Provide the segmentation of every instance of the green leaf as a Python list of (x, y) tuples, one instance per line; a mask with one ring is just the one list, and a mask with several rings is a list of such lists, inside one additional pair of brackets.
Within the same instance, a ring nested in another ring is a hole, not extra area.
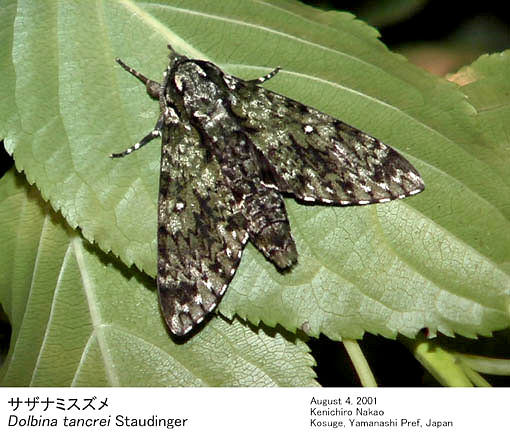
[(0, 87), (0, 139), (10, 136), (11, 132), (15, 132), (19, 129), (16, 108), (15, 96), (14, 93), (15, 73), (12, 60), (14, 19), (16, 14), (16, 1), (5, 1), (2, 7), (0, 17), (0, 40), (2, 43), (0, 46), (0, 77), (2, 77), (2, 87)]
[(256, 386), (315, 386), (313, 361), (305, 344), (298, 338), (257, 330), (236, 320), (230, 322), (216, 317), (187, 343), (174, 343), (162, 323), (158, 309), (154, 281), (143, 274), (128, 270), (113, 257), (104, 254), (85, 241), (42, 201), (37, 190), (28, 187), (22, 175), (16, 175), (11, 171), (0, 182), (0, 229), (5, 231), (0, 236), (1, 248), (0, 299), (13, 327), (10, 351), (0, 370), (0, 386)]
[(158, 105), (147, 97), (142, 86), (114, 63), (116, 56), (157, 81), (167, 62), (167, 43), (189, 56), (212, 60), (228, 72), (246, 78), (258, 77), (280, 64), (284, 70), (266, 85), (274, 90), (340, 118), (402, 151), (423, 175), (427, 190), (413, 199), (352, 209), (301, 205), (289, 199), (287, 205), (299, 252), (299, 266), (284, 276), (249, 245), (239, 270), (219, 311), (228, 316), (238, 314), (256, 324), (260, 321), (295, 332), (299, 327), (315, 337), (321, 332), (333, 339), (361, 337), (365, 331), (392, 337), (399, 333), (412, 337), (423, 327), (449, 334), (473, 336), (508, 327), (508, 300), (510, 293), (510, 202), (510, 188), (506, 177), (479, 154), (493, 147), (487, 136), (492, 126), (481, 126), (474, 116), (476, 111), (456, 85), (428, 75), (387, 50), (376, 38), (378, 32), (347, 14), (335, 13), (326, 22), (295, 3), (276, 1), (168, 1), (156, 2), (20, 2), (13, 22), (6, 14), (2, 27), (12, 30), (12, 54), (2, 52), (2, 61), (14, 67), (15, 75), (8, 76), (5, 86), (13, 91), (13, 103), (0, 115), (0, 126), (9, 126), (6, 146), (14, 156), (16, 165), (73, 227), (80, 227), (83, 236), (106, 252), (111, 251), (128, 266), (133, 265), (154, 276), (156, 263), (156, 206), (160, 148), (156, 143), (119, 161), (108, 160), (109, 153), (122, 151), (152, 129), (158, 116)]
[[(473, 118), (483, 137), (483, 142), (469, 144), (470, 152), (485, 163), (503, 181), (502, 192), (497, 194), (503, 197), (505, 193), (504, 188), (510, 187), (510, 174), (508, 170), (510, 166), (510, 128), (507, 122), (510, 116), (510, 84), (507, 77), (510, 72), (510, 50), (501, 53), (490, 55), (483, 55), (471, 65), (462, 69), (456, 74), (452, 76), (452, 80), (462, 85), (462, 89), (470, 103), (476, 111)], [(505, 262), (509, 262), (508, 253)], [(504, 269), (508, 272), (509, 265)]]

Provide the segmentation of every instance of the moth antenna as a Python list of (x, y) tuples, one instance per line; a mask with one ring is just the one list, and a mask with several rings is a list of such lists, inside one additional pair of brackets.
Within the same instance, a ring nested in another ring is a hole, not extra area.
[(146, 86), (149, 81), (149, 79), (145, 76), (133, 68), (124, 63), (120, 58), (116, 58), (116, 62), (125, 70), (137, 78), (143, 83), (144, 83)]
[(147, 92), (151, 97), (155, 99), (159, 99), (160, 92), (161, 86), (158, 82), (148, 79), (147, 77), (128, 65), (118, 58), (116, 58), (116, 62), (125, 70), (134, 76), (142, 82), (146, 87)]

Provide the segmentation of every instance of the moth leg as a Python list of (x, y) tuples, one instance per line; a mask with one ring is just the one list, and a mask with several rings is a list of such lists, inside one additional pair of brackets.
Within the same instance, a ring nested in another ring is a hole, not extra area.
[(264, 76), (260, 77), (256, 79), (245, 81), (256, 85), (262, 84), (262, 83), (267, 81), (273, 77), (279, 72), (281, 68), (279, 66), (272, 71)]
[(145, 76), (126, 64), (117, 57), (116, 61), (122, 68), (140, 80), (146, 87), (147, 92), (149, 96), (155, 99), (159, 99), (161, 87), (161, 85), (157, 82), (149, 79)]
[(139, 149), (147, 144), (154, 139), (162, 135), (162, 131), (161, 130), (164, 123), (164, 118), (161, 116), (156, 125), (152, 131), (148, 134), (140, 141), (135, 144), (131, 147), (120, 153), (114, 153), (110, 154), (110, 158), (116, 158), (123, 157)]

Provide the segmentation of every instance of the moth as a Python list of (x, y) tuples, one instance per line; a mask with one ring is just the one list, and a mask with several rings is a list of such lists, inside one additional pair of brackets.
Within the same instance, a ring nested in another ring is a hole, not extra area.
[(244, 247), (249, 240), (279, 270), (284, 271), (297, 262), (298, 256), (282, 196), (291, 196), (300, 201), (345, 206), (381, 203), (414, 195), (424, 190), (424, 183), (416, 169), (398, 152), (375, 138), (326, 114), (259, 86), (278, 73), (279, 68), (258, 79), (244, 80), (225, 73), (213, 63), (185, 57), (168, 46), (170, 61), (161, 84), (149, 79), (120, 60), (116, 60), (123, 68), (144, 83), (149, 96), (159, 100), (161, 113), (154, 129), (140, 141), (123, 152), (111, 155), (112, 158), (123, 157), (139, 149), (157, 137), (162, 137), (158, 210), (158, 258), (157, 281), (161, 310), (170, 331), (177, 336), (183, 336), (202, 322), (221, 300), (238, 267)]

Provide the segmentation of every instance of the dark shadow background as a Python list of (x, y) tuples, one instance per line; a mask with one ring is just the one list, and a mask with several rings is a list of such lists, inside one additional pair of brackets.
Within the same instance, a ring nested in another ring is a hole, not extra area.
[(434, 73), (442, 75), (455, 71), (460, 67), (470, 63), (482, 54), (502, 51), (510, 48), (510, 16), (506, 2), (501, 2), (490, 0), (482, 2), (447, 2), (436, 0), (345, 0), (341, 1), (329, 0), (301, 0), (305, 3), (326, 10), (347, 11), (377, 28), (381, 34), (381, 39), (391, 50), (401, 52), (413, 62)]

